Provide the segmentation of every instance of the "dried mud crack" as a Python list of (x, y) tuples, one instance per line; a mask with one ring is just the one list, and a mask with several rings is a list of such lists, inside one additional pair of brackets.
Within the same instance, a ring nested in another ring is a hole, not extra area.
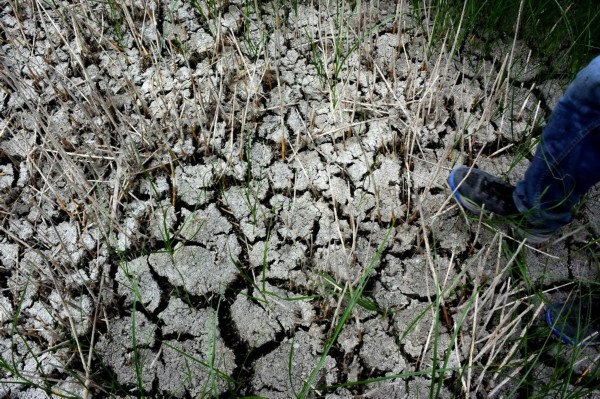
[[(521, 41), (500, 37), (491, 56), (468, 40), (452, 53), (443, 40), (438, 47), (428, 35), (433, 22), (405, 3), (379, 1), (377, 7), (356, 2), (254, 2), (231, 0), (203, 2), (11, 2), (0, 5), (0, 331), (0, 397), (123, 397), (127, 396), (395, 398), (414, 397), (522, 397), (553, 392), (553, 373), (560, 374), (565, 392), (592, 391), (598, 380), (589, 373), (598, 355), (594, 348), (566, 348), (550, 338), (541, 315), (542, 304), (567, 297), (575, 281), (594, 280), (599, 272), (590, 258), (596, 249), (598, 196), (592, 193), (571, 229), (549, 247), (524, 247), (497, 221), (469, 217), (456, 206), (445, 181), (449, 170), (457, 164), (477, 165), (514, 183), (524, 174), (537, 136), (560, 90), (560, 83), (539, 81), (541, 66)], [(576, 357), (570, 374), (556, 367), (558, 360)]]

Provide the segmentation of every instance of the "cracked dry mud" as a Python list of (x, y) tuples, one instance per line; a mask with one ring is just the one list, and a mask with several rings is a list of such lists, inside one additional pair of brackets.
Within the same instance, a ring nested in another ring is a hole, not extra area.
[[(549, 344), (540, 311), (543, 302), (565, 298), (573, 280), (596, 279), (598, 272), (588, 253), (598, 222), (597, 195), (592, 195), (563, 239), (543, 248), (524, 248), (518, 264), (505, 251), (519, 246), (501, 226), (467, 217), (455, 205), (444, 179), (457, 164), (473, 164), (516, 182), (524, 173), (531, 150), (525, 137), (535, 136), (565, 83), (537, 81), (543, 66), (529, 60), (527, 47), (516, 40), (513, 60), (509, 58), (513, 38), (499, 37), (490, 56), (465, 43), (451, 56), (443, 45), (428, 47), (427, 27), (432, 24), (406, 5), (383, 1), (369, 5), (300, 1), (295, 9), (289, 4), (234, 0), (212, 3), (125, 1), (115, 13), (110, 3), (11, 2), (1, 5), (2, 61), (0, 100), (0, 184), (2, 223), (0, 234), (0, 355), (0, 397), (92, 396), (269, 397), (381, 398), (524, 395), (519, 380), (533, 378), (544, 393), (557, 360), (573, 353), (557, 344), (532, 367), (516, 343), (530, 333), (533, 348)], [(576, 377), (583, 376), (598, 354), (592, 347), (577, 352)], [(577, 393), (582, 381), (574, 378), (559, 389)], [(366, 283), (358, 301), (352, 298), (362, 281)]]

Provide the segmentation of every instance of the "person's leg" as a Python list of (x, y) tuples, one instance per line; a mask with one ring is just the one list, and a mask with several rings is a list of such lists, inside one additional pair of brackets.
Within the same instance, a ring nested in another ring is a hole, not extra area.
[(583, 195), (595, 184), (600, 181), (600, 57), (597, 57), (578, 74), (556, 106), (544, 130), (534, 158), (526, 172), (524, 179), (517, 183), (513, 196), (516, 206), (533, 225), (544, 226), (550, 231), (554, 231), (571, 221), (573, 209)]
[[(555, 231), (571, 221), (573, 209), (580, 199), (592, 186), (600, 181), (600, 57), (597, 57), (577, 75), (555, 108), (550, 119), (545, 127), (535, 155), (522, 181), (514, 188), (498, 178), (480, 170), (459, 166), (451, 172), (448, 181), (456, 199), (463, 207), (472, 212), (488, 211), (512, 218), (518, 222), (527, 221), (523, 227), (517, 226), (520, 230), (525, 232), (530, 242), (543, 242)], [(600, 297), (597, 286), (592, 294), (579, 293), (576, 299), (550, 306), (546, 312), (546, 320), (552, 331), (564, 342), (574, 344), (600, 344)]]
[[(546, 241), (552, 233), (571, 221), (573, 209), (581, 197), (596, 183), (600, 181), (600, 57), (597, 57), (578, 74), (556, 106), (544, 130), (534, 158), (526, 171), (524, 179), (514, 188), (497, 178), (482, 171), (459, 166), (451, 172), (448, 181), (458, 202), (467, 209), (477, 213), (482, 209), (504, 216), (512, 216), (516, 213), (523, 216), (516, 221), (521, 224), (525, 218), (524, 226), (518, 226), (520, 230), (524, 230), (532, 243)], [(507, 201), (507, 197), (512, 197), (512, 201)]]

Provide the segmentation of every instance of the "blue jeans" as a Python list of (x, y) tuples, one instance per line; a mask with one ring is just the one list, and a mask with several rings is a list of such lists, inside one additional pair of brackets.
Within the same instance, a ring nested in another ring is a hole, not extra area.
[(556, 106), (545, 128), (533, 159), (522, 181), (517, 183), (513, 196), (517, 208), (533, 224), (551, 233), (571, 221), (573, 209), (583, 195), (595, 184), (600, 181), (600, 56), (594, 59), (587, 67), (580, 71)]

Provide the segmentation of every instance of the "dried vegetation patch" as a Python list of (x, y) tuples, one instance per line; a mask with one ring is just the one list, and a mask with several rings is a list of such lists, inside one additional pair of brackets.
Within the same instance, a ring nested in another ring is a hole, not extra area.
[[(3, 3), (0, 15), (2, 50), (0, 77), (0, 266), (0, 396), (57, 394), (69, 396), (164, 395), (200, 397), (258, 395), (271, 398), (308, 397), (511, 396), (516, 393), (585, 392), (588, 373), (598, 354), (592, 349), (563, 349), (540, 327), (544, 289), (565, 293), (569, 273), (593, 279), (596, 273), (585, 260), (589, 225), (586, 213), (568, 237), (549, 249), (526, 248), (490, 221), (469, 219), (455, 206), (444, 180), (454, 164), (476, 164), (515, 180), (521, 177), (556, 86), (536, 81), (538, 68), (521, 42), (501, 37), (494, 57), (483, 56), (471, 42), (453, 47), (453, 37), (433, 38), (429, 34), (433, 21), (403, 2), (264, 2), (243, 0), (165, 3), (152, 1), (53, 3), (33, 1)], [(577, 358), (575, 373), (554, 387), (557, 357)]]

